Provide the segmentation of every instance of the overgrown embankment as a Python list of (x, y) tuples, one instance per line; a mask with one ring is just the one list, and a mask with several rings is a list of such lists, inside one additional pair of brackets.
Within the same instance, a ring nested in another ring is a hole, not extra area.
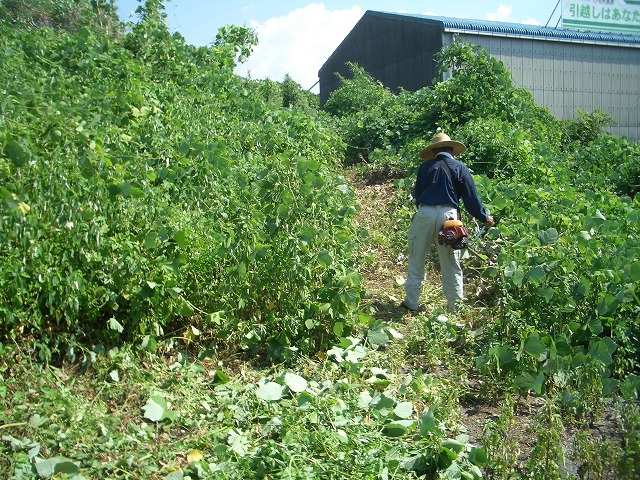
[[(0, 427), (0, 471), (16, 478), (87, 477), (114, 478), (540, 478), (637, 478), (640, 452), (639, 376), (640, 330), (640, 266), (639, 197), (640, 146), (605, 133), (606, 114), (580, 112), (576, 120), (559, 122), (511, 83), (510, 74), (484, 51), (458, 41), (439, 54), (440, 67), (455, 74), (431, 89), (394, 94), (356, 67), (321, 112), (314, 97), (286, 77), (283, 82), (244, 80), (233, 73), (236, 63), (250, 54), (256, 38), (246, 28), (224, 27), (210, 47), (195, 48), (168, 32), (159, 0), (146, 0), (135, 26), (100, 28), (103, 2), (88, 2), (77, 17), (67, 10), (56, 24), (54, 4), (35, 20), (33, 9), (7, 20), (7, 5), (0, 6), (0, 89), (5, 94), (0, 105)], [(498, 222), (466, 257), (467, 306), (457, 318), (444, 317), (437, 271), (430, 268), (423, 295), (426, 312), (412, 316), (396, 307), (403, 291), (405, 233), (413, 210), (408, 199), (418, 152), (437, 129), (468, 144), (462, 160), (471, 167), (484, 202)]]

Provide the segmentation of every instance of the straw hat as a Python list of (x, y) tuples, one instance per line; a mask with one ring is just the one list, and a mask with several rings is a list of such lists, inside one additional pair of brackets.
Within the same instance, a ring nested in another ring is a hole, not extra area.
[(430, 144), (421, 151), (419, 155), (422, 160), (430, 160), (436, 157), (433, 150), (444, 147), (449, 147), (453, 148), (453, 155), (455, 156), (465, 151), (466, 147), (465, 145), (459, 142), (451, 140), (447, 134), (441, 132), (434, 135)]

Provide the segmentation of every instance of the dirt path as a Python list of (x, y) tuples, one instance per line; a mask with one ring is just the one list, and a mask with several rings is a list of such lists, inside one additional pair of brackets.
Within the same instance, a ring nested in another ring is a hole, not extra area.
[[(365, 259), (364, 282), (366, 293), (373, 299), (381, 314), (385, 319), (407, 313), (398, 307), (404, 296), (404, 282), (407, 272), (406, 237), (406, 226), (397, 218), (396, 203), (402, 201), (397, 198), (393, 179), (382, 180), (373, 182), (351, 178), (352, 182), (355, 187), (357, 202), (361, 209), (356, 223), (370, 233), (361, 253)], [(423, 296), (432, 297), (435, 303), (440, 302), (440, 283), (439, 274), (432, 269), (428, 269), (423, 288)]]

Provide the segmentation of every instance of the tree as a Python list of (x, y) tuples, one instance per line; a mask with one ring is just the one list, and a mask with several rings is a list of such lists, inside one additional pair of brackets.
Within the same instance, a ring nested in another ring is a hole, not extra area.
[(120, 24), (116, 11), (115, 0), (3, 0), (0, 6), (0, 18), (11, 23), (20, 25), (29, 28), (36, 28), (47, 27), (66, 30), (70, 32), (76, 32), (83, 28), (96, 29), (104, 29), (113, 32), (118, 30)]

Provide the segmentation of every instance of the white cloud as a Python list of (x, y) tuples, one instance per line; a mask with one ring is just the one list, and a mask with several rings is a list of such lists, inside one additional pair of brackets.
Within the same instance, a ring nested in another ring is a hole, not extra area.
[(493, 13), (489, 13), (485, 16), (485, 20), (494, 21), (511, 21), (511, 13), (514, 8), (510, 5), (504, 5), (500, 4), (497, 10)]
[[(541, 24), (542, 26), (541, 22), (534, 18), (528, 18), (522, 22), (523, 24), (540, 26)], [(553, 24), (552, 26), (554, 26)]]
[[(354, 6), (349, 9), (330, 11), (321, 3), (311, 3), (305, 7), (294, 10), (285, 16), (271, 18), (262, 23), (252, 21), (250, 26), (255, 29), (259, 42), (248, 61), (237, 68), (237, 73), (244, 76), (249, 75), (255, 79), (269, 78), (275, 81), (282, 81), (287, 73), (305, 89), (309, 89), (317, 82), (319, 69), (351, 30), (364, 13), (362, 8)], [(317, 86), (312, 90), (318, 92)]]

